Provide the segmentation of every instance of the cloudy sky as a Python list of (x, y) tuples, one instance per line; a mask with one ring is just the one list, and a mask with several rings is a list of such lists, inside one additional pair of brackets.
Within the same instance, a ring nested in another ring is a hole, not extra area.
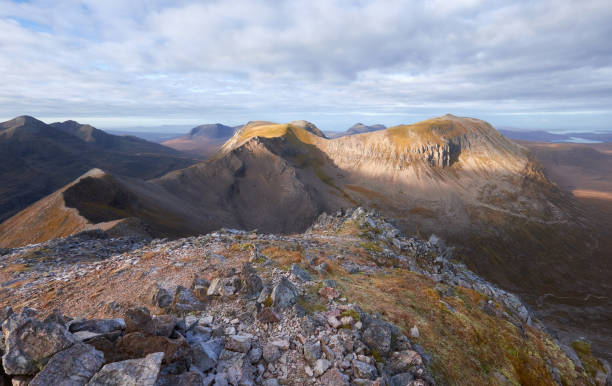
[(300, 0), (157, 1), (147, 0), (40, 0), (22, 1), (0, 0), (0, 120), (27, 114), (49, 121), (72, 118), (104, 127), (171, 125), (192, 125), (215, 121), (233, 124), (259, 119), (281, 121), (307, 118), (326, 130), (343, 129), (356, 122), (393, 124), (407, 123), (449, 112), (483, 118), (498, 126), (563, 130), (612, 130), (612, 0), (481, 1), (477, 0), (384, 1)]

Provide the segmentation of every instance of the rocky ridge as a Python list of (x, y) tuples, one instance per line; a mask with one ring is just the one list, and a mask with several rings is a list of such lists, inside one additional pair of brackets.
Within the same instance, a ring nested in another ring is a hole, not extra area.
[[(368, 385), (420, 385), (463, 381), (448, 378), (451, 373), (439, 367), (437, 349), (427, 339), (431, 331), (426, 322), (413, 321), (407, 326), (399, 326), (366, 304), (361, 304), (352, 288), (353, 281), (381, 277), (391, 280), (400, 272), (430, 286), (425, 292), (438, 303), (425, 314), (444, 313), (444, 318), (466, 319), (471, 316), (454, 297), (464, 292), (481, 300), (473, 301), (478, 317), (490, 319), (501, 329), (511, 331), (526, 345), (540, 342), (545, 333), (519, 298), (494, 286), (452, 260), (452, 250), (436, 237), (426, 240), (405, 236), (377, 213), (359, 208), (320, 216), (305, 234), (288, 236), (266, 235), (230, 229), (176, 241), (108, 238), (100, 231), (30, 246), (2, 251), (2, 275), (13, 275), (2, 284), (1, 304), (22, 310), (15, 314), (10, 307), (3, 308), (3, 369), (12, 382), (39, 384), (59, 383), (68, 379), (74, 384), (224, 385), (275, 384)], [(606, 377), (602, 370), (589, 377), (582, 359), (569, 348), (533, 353), (549, 357), (540, 375), (551, 383), (600, 381)], [(516, 381), (515, 374), (501, 367), (484, 375), (494, 384)], [(112, 292), (119, 282), (125, 286), (118, 292)]]

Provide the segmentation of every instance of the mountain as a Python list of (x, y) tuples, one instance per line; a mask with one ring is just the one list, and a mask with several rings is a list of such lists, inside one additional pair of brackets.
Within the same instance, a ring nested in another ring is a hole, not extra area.
[[(506, 138), (485, 121), (446, 115), (413, 124), (333, 139), (326, 139), (315, 126), (304, 122), (283, 124), (252, 122), (239, 129), (210, 159), (145, 182), (105, 172), (103, 177), (86, 177), (75, 183), (54, 202), (48, 197), (0, 225), (0, 246), (11, 247), (53, 236), (29, 231), (29, 219), (38, 219), (41, 206), (77, 211), (82, 230), (104, 225), (114, 221), (129, 221), (132, 233), (135, 228), (154, 237), (202, 234), (223, 227), (287, 234), (303, 232), (322, 212), (332, 213), (346, 207), (362, 206), (377, 209), (406, 234), (436, 235), (456, 246), (455, 256), (472, 270), (505, 289), (518, 293), (545, 322), (558, 327), (559, 337), (568, 343), (579, 334), (593, 340), (593, 351), (604, 356), (612, 347), (607, 337), (612, 325), (609, 246), (604, 233), (581, 203), (549, 179), (544, 168), (526, 148)], [(60, 217), (52, 216), (53, 221), (35, 220), (39, 227), (52, 230)], [(114, 194), (96, 196), (98, 183)]]
[(234, 134), (236, 128), (227, 126), (219, 123), (213, 124), (206, 124), (195, 127), (186, 135), (163, 142), (163, 145), (185, 152), (206, 158), (215, 153), (218, 148)]
[(339, 138), (339, 137), (352, 135), (381, 130), (386, 129), (386, 126), (381, 124), (369, 125), (365, 125), (361, 123), (356, 123), (344, 132), (336, 133), (331, 138)]
[(90, 169), (100, 167), (111, 172), (123, 175), (145, 178), (157, 177), (171, 170), (186, 167), (194, 162), (173, 149), (132, 137), (122, 137), (110, 135), (89, 125), (82, 125), (72, 121), (48, 125), (32, 117), (22, 116), (0, 124), (0, 153), (4, 157), (0, 167), (0, 220), (4, 220), (39, 199), (65, 185)]

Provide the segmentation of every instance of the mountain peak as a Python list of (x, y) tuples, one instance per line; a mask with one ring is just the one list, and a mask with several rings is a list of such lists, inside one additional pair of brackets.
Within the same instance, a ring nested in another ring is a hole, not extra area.
[(0, 123), (0, 129), (15, 129), (20, 127), (29, 126), (34, 126), (38, 127), (47, 125), (45, 123), (31, 116), (27, 115), (23, 115), (14, 118), (8, 121)]

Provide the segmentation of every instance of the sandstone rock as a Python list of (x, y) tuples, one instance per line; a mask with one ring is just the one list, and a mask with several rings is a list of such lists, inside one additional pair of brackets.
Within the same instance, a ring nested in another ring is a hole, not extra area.
[(102, 352), (96, 350), (91, 346), (82, 343), (78, 343), (67, 349), (59, 352), (52, 357), (47, 364), (34, 378), (29, 384), (31, 386), (45, 386), (49, 385), (68, 386), (81, 386), (86, 384), (89, 380), (104, 364), (104, 356)]
[(365, 331), (364, 330), (362, 341), (368, 346), (370, 350), (382, 356), (387, 356), (391, 348), (392, 334), (392, 330), (388, 323), (376, 320), (373, 320)]
[(225, 345), (225, 349), (236, 352), (246, 353), (250, 350), (251, 346), (252, 336), (250, 335), (232, 335), (226, 340)]
[(356, 360), (353, 360), (352, 363), (353, 373), (355, 377), (364, 379), (368, 379), (372, 380), (376, 378), (377, 374), (377, 368), (367, 363)]
[(196, 297), (192, 291), (182, 286), (178, 286), (175, 292), (175, 295), (171, 307), (175, 312), (180, 313), (186, 313), (194, 311), (201, 311), (206, 308), (206, 304), (202, 302)]
[(392, 375), (396, 374), (410, 371), (414, 366), (420, 366), (423, 364), (421, 356), (415, 351), (409, 350), (398, 352), (394, 352), (389, 358), (386, 364), (387, 371)]
[(327, 360), (323, 359), (318, 359), (315, 363), (313, 370), (314, 376), (319, 377), (324, 374), (331, 365), (331, 362)]
[(354, 320), (352, 316), (345, 316), (340, 319), (342, 326), (346, 327), (350, 327), (354, 324)]
[(268, 343), (277, 347), (281, 350), (283, 351), (287, 351), (290, 347), (290, 343), (288, 340), (282, 339), (278, 339), (270, 342)]
[(321, 343), (318, 341), (314, 342), (306, 342), (303, 347), (303, 352), (305, 360), (313, 367), (317, 360), (321, 358)]
[(155, 332), (155, 326), (153, 322), (152, 318), (148, 309), (144, 307), (135, 307), (127, 310), (124, 315), (124, 319), (126, 327), (125, 328), (126, 333), (137, 332), (141, 332), (147, 335), (153, 335)]
[(110, 363), (106, 365), (97, 373), (93, 377), (87, 384), (89, 386), (113, 386), (117, 385), (128, 386), (154, 386), (157, 379), (164, 354), (161, 352), (148, 354), (145, 358), (128, 360), (119, 362)]
[(312, 276), (304, 269), (298, 265), (294, 263), (293, 263), (290, 268), (290, 272), (301, 280), (304, 281), (310, 281), (312, 280)]
[(281, 310), (290, 306), (294, 304), (296, 300), (297, 294), (297, 290), (293, 284), (288, 280), (284, 276), (279, 283), (273, 288), (271, 295), (272, 303), (273, 307), (277, 310)]
[(202, 278), (195, 278), (192, 283), (190, 288), (198, 300), (205, 303), (207, 301), (208, 295), (207, 293), (210, 286), (210, 282), (206, 279)]
[(335, 289), (331, 287), (323, 287), (319, 290), (319, 294), (323, 297), (329, 300), (332, 300), (339, 297), (340, 293)]
[(268, 363), (272, 363), (276, 361), (280, 358), (281, 354), (281, 353), (278, 347), (272, 344), (266, 344), (263, 348), (263, 354), (264, 360)]
[(327, 322), (332, 328), (336, 329), (339, 328), (342, 324), (335, 316), (331, 315), (327, 317)]
[(261, 322), (266, 323), (276, 323), (280, 321), (280, 317), (274, 312), (272, 308), (268, 307), (264, 307), (258, 314), (258, 318)]
[(29, 375), (40, 371), (50, 358), (58, 352), (68, 348), (78, 341), (74, 336), (63, 327), (55, 323), (44, 323), (23, 314), (13, 314), (2, 325), (5, 342), (6, 353), (2, 356), (2, 360), (5, 372), (12, 375)]
[(69, 327), (69, 332), (88, 331), (93, 332), (101, 334), (105, 334), (113, 331), (126, 329), (126, 324), (124, 320), (120, 318), (115, 319), (92, 319), (81, 321), (71, 323)]
[(205, 342), (199, 342), (192, 344), (192, 350), (193, 366), (197, 367), (200, 371), (205, 372), (217, 366), (219, 356), (224, 346), (224, 338), (215, 338)]
[(309, 365), (306, 365), (304, 368), (304, 370), (307, 376), (312, 377), (314, 376), (314, 373), (312, 369)]
[(172, 296), (168, 290), (156, 284), (151, 287), (150, 294), (150, 302), (152, 306), (164, 309), (170, 306), (172, 302)]
[(118, 339), (116, 345), (119, 350), (124, 353), (130, 358), (142, 358), (149, 354), (161, 352), (164, 354), (163, 363), (167, 364), (182, 360), (189, 360), (191, 355), (191, 349), (184, 338), (172, 339), (161, 336), (147, 336), (139, 332), (126, 334), (126, 335)]
[(410, 330), (410, 335), (414, 338), (419, 338), (420, 335), (418, 327), (415, 324)]

